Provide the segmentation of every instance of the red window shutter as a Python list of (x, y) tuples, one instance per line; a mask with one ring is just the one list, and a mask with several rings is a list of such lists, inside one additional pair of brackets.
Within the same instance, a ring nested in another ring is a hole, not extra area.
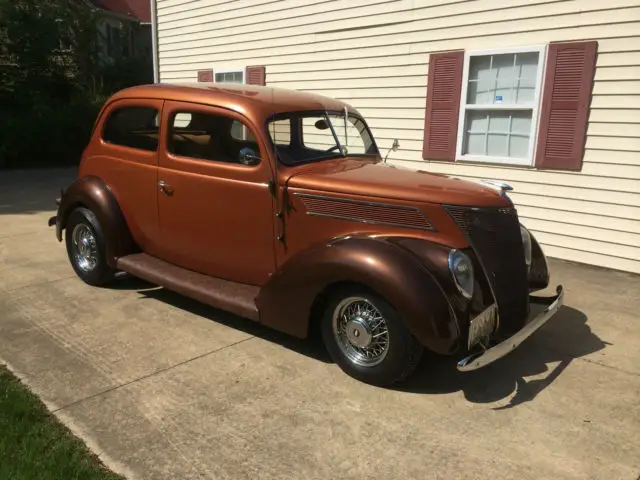
[(460, 100), (463, 70), (464, 55), (463, 51), (430, 54), (429, 63), (423, 150), (423, 159), (455, 161)]
[(550, 169), (580, 170), (582, 164), (596, 59), (597, 41), (550, 44), (548, 55), (540, 118), (540, 123), (536, 153), (536, 167)]
[(265, 66), (248, 66), (246, 69), (246, 83), (254, 85), (266, 85), (266, 70)]
[(205, 70), (201, 70), (197, 72), (197, 81), (200, 82), (213, 82), (213, 71), (212, 69), (209, 69)]

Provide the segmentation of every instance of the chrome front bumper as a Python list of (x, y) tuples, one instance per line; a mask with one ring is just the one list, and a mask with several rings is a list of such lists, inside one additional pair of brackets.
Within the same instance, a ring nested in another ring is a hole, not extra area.
[(557, 295), (548, 298), (532, 297), (532, 302), (548, 304), (545, 309), (532, 319), (519, 331), (509, 338), (481, 352), (476, 353), (464, 358), (458, 362), (457, 367), (459, 371), (472, 371), (483, 367), (505, 356), (516, 348), (550, 319), (559, 309), (563, 303), (563, 290), (561, 285), (556, 288)]

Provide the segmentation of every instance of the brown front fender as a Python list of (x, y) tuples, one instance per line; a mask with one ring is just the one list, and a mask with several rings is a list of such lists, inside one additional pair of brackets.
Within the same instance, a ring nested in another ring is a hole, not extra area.
[(84, 207), (92, 211), (96, 216), (104, 233), (106, 245), (107, 263), (115, 269), (117, 258), (138, 251), (117, 200), (109, 188), (100, 178), (93, 176), (88, 176), (77, 180), (62, 194), (55, 219), (57, 240), (62, 241), (62, 231), (66, 226), (69, 215), (75, 208)]
[(261, 290), (256, 300), (260, 315), (261, 322), (271, 327), (299, 337), (304, 337), (308, 334), (310, 314), (315, 301), (328, 287), (343, 282), (358, 283), (370, 288), (388, 300), (397, 310), (411, 331), (422, 344), (434, 352), (445, 354), (453, 352), (457, 346), (460, 332), (445, 293), (433, 275), (407, 250), (388, 240), (369, 237), (344, 237), (312, 248), (294, 256), (275, 273)]

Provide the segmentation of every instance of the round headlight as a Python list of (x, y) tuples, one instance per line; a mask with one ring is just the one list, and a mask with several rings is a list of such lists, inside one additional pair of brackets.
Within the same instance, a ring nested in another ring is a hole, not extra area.
[(474, 277), (473, 266), (471, 260), (464, 252), (455, 249), (450, 251), (448, 261), (451, 274), (458, 289), (463, 296), (468, 299), (472, 298), (474, 286)]
[(525, 262), (528, 268), (531, 266), (532, 256), (532, 245), (530, 233), (528, 231), (524, 226), (520, 225), (520, 229), (521, 233), (525, 257)]

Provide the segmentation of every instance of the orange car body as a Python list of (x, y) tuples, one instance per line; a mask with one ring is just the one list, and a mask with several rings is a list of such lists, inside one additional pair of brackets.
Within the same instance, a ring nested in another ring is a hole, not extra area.
[[(312, 94), (246, 85), (153, 85), (130, 88), (115, 94), (103, 107), (81, 161), (77, 181), (63, 193), (54, 223), (60, 241), (70, 211), (81, 205), (96, 214), (106, 238), (106, 254), (109, 265), (299, 337), (305, 337), (327, 291), (341, 283), (363, 284), (388, 300), (400, 314), (422, 346), (440, 354), (460, 354), (478, 350), (461, 364), (461, 369), (471, 369), (492, 361), (489, 346), (515, 335), (528, 336), (533, 328), (529, 316), (530, 292), (547, 287), (549, 276), (543, 252), (531, 234), (528, 263), (518, 216), (504, 186), (479, 183), (421, 171), (399, 168), (385, 162), (373, 141), (363, 154), (352, 155), (340, 146), (320, 160), (295, 163), (282, 161), (295, 147), (276, 143), (269, 123), (294, 112), (341, 115), (354, 122), (364, 137), (374, 139), (359, 112), (344, 102)], [(185, 112), (224, 117), (242, 124), (244, 130), (236, 148), (251, 148), (250, 161), (219, 161), (181, 155), (176, 144), (197, 139), (195, 130), (176, 128), (177, 118)], [(154, 148), (134, 148), (104, 139), (110, 116), (126, 107), (143, 107), (157, 111), (156, 127), (136, 134)], [(475, 289), (471, 299), (462, 295), (450, 266), (452, 251), (463, 251), (473, 260)], [(546, 318), (560, 307), (561, 288), (547, 303)], [(288, 139), (298, 138), (302, 124), (286, 120)], [(489, 330), (473, 327), (474, 319), (490, 317)], [(330, 128), (343, 131), (339, 120)]]

